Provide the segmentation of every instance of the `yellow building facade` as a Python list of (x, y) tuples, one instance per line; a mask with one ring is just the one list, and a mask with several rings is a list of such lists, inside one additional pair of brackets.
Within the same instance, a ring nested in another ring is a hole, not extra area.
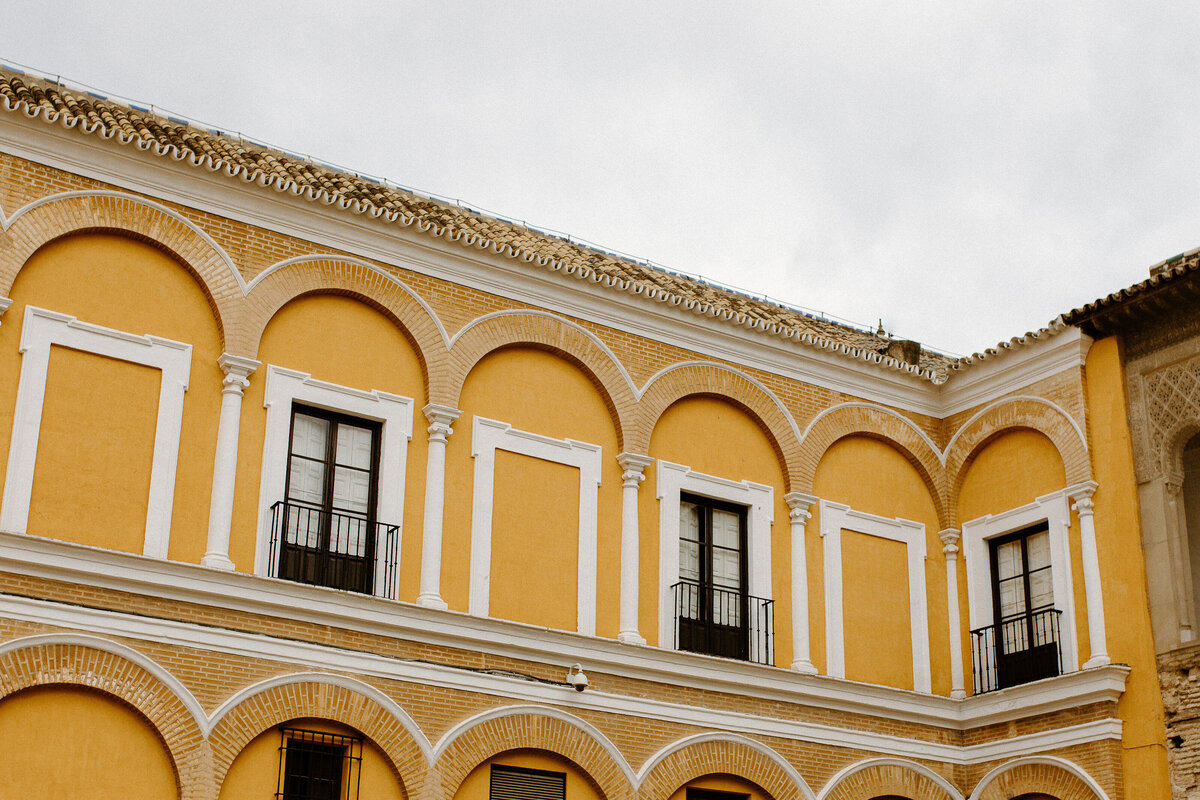
[(1150, 620), (1120, 343), (1061, 323), (968, 359), (955, 360), (666, 272), (511, 223), (14, 72), (0, 72), (0, 459), (0, 730), (13, 745), (0, 798), (83, 793), (93, 797), (594, 798), (608, 800), (1134, 798), (1169, 797), (1164, 718)]

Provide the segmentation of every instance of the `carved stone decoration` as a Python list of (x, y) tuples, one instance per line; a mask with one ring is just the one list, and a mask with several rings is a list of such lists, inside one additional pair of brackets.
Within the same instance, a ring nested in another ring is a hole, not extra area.
[(1140, 484), (1162, 475), (1180, 471), (1179, 461), (1183, 446), (1192, 433), (1200, 432), (1200, 356), (1169, 362), (1166, 352), (1129, 366), (1129, 411), (1137, 477)]

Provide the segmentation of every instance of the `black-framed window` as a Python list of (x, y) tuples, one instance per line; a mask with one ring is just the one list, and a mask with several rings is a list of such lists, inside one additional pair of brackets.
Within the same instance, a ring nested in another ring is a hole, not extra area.
[(1001, 688), (1059, 674), (1058, 629), (1058, 613), (1054, 607), (1052, 554), (1048, 524), (1042, 523), (989, 541), (992, 583), (995, 653), (997, 677)]
[(747, 622), (747, 507), (697, 495), (680, 494), (679, 577), (677, 604), (679, 649), (745, 659), (748, 651)]
[(358, 797), (362, 754), (362, 739), (358, 737), (294, 728), (282, 728), (276, 800), (354, 800)]
[(381, 424), (310, 406), (295, 405), (292, 414), (284, 509), (286, 514), (279, 554), (279, 576), (294, 581), (370, 593), (374, 575), (375, 521)]
[(489, 800), (565, 800), (565, 772), (549, 771), (522, 767), (495, 764), (491, 765)]
[(686, 787), (685, 800), (748, 800), (749, 794), (747, 793), (734, 792), (695, 787)]

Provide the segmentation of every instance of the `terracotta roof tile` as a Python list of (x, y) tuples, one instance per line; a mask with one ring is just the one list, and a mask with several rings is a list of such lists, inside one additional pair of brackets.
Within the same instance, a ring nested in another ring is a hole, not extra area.
[(909, 372), (935, 383), (944, 382), (955, 360), (947, 356), (923, 350), (919, 365), (913, 366), (883, 355), (888, 343), (872, 333), (765, 300), (749, 296), (534, 229), (337, 169), (195, 124), (158, 115), (129, 104), (0, 67), (0, 108), (93, 134), (275, 188), (358, 213), (375, 216), (434, 235), (496, 253), (690, 310), (695, 313), (725, 320), (859, 360)]

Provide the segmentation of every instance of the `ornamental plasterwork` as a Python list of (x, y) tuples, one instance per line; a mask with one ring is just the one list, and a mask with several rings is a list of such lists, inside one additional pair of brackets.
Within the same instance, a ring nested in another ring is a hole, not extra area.
[(1190, 434), (1200, 430), (1200, 344), (1194, 340), (1161, 351), (1129, 365), (1128, 376), (1131, 430), (1137, 479), (1141, 483), (1179, 473), (1182, 448)]

